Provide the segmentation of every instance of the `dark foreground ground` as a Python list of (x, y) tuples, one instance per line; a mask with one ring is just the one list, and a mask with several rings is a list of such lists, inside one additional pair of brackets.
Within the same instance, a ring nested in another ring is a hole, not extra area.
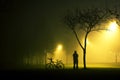
[(43, 69), (39, 70), (38, 69), (34, 70), (1, 70), (0, 73), (0, 80), (24, 80), (24, 79), (27, 80), (32, 80), (30, 79), (35, 80), (94, 80), (92, 79), (97, 80), (120, 80), (120, 68), (89, 68), (85, 70), (83, 69), (79, 69), (75, 70), (71, 69), (57, 70), (47, 70)]

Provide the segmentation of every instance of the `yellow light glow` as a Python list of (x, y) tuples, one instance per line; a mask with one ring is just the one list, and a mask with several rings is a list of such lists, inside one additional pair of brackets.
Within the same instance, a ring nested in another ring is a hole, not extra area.
[(117, 25), (116, 21), (112, 22), (111, 21), (109, 28), (110, 31), (116, 31), (118, 25)]
[(117, 36), (118, 32), (118, 23), (117, 25), (116, 21), (110, 21), (110, 23), (109, 21), (107, 25), (106, 23), (106, 27), (107, 27), (109, 31), (105, 32), (107, 31), (104, 31), (104, 40), (109, 40), (107, 39), (111, 40), (109, 39), (113, 40), (115, 40), (110, 38), (115, 38)]
[(59, 51), (62, 50), (62, 45), (60, 43), (57, 47), (58, 52)]
[(87, 38), (87, 44), (90, 44), (90, 42)]
[(55, 51), (54, 52), (53, 60), (58, 60), (56, 59), (61, 60), (64, 62), (65, 62), (65, 52), (63, 48), (63, 45), (62, 44), (58, 44)]

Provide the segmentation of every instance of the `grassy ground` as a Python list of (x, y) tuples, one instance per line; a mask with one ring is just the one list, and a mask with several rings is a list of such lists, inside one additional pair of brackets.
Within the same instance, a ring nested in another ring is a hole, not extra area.
[(120, 65), (118, 64), (88, 64), (87, 67), (88, 67), (87, 69), (83, 69), (83, 66), (79, 66), (79, 69), (74, 70), (72, 65), (67, 65), (66, 64), (65, 69), (59, 70), (46, 70), (46, 69), (41, 67), (40, 69), (39, 66), (33, 68), (33, 65), (32, 67), (28, 67), (28, 65), (26, 69), (20, 66), (21, 69), (16, 69), (16, 70), (14, 69), (10, 70), (5, 69), (0, 70), (0, 80), (10, 80), (10, 79), (14, 80), (12, 79), (19, 80), (17, 79), (22, 80), (24, 79), (29, 80), (29, 79), (36, 80), (47, 80), (51, 79), (58, 80), (94, 80), (92, 79), (97, 80), (120, 80)]
[(22, 70), (13, 70), (1, 71), (0, 76), (1, 76), (0, 78), (4, 78), (5, 79), (9, 78), (10, 80), (10, 78), (18, 80), (19, 79), (25, 79), (29, 80), (27, 79), (37, 80), (35, 79), (44, 80), (50, 80), (48, 79), (52, 80), (50, 79), (59, 80), (94, 80), (92, 79), (96, 80), (101, 79), (106, 80), (104, 79), (108, 80), (110, 79), (115, 80), (119, 80), (120, 78), (120, 68), (88, 68), (85, 70), (82, 68), (74, 70), (75, 69), (69, 68), (68, 69), (58, 70), (54, 70), (38, 69)]

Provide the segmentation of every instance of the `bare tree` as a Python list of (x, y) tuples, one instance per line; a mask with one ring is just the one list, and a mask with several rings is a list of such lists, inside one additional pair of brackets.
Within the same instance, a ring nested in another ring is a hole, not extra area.
[[(86, 69), (86, 55), (87, 39), (88, 35), (90, 32), (102, 30), (108, 30), (104, 28), (99, 26), (100, 24), (110, 19), (116, 18), (114, 17), (117, 15), (113, 16), (113, 14), (115, 14), (112, 10), (108, 9), (101, 9), (95, 8), (93, 9), (87, 9), (83, 10), (77, 9), (73, 11), (69, 12), (64, 17), (64, 23), (71, 29), (75, 36), (79, 44), (83, 51), (83, 61), (84, 69)], [(76, 27), (79, 27), (79, 29), (85, 32), (84, 39), (84, 43), (83, 46), (80, 39), (79, 39), (77, 31), (78, 31)], [(79, 23), (79, 26), (78, 25)]]

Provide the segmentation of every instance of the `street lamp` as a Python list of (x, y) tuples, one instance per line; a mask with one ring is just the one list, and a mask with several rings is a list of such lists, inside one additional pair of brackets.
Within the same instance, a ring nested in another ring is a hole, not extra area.
[(61, 51), (63, 47), (60, 43), (57, 47), (57, 51)]
[(112, 31), (116, 31), (118, 25), (117, 24), (115, 20), (113, 23), (112, 21), (109, 27), (109, 30)]
[(62, 44), (58, 44), (55, 50), (54, 55), (54, 59), (58, 59), (62, 56), (61, 52), (62, 53), (63, 48)]

